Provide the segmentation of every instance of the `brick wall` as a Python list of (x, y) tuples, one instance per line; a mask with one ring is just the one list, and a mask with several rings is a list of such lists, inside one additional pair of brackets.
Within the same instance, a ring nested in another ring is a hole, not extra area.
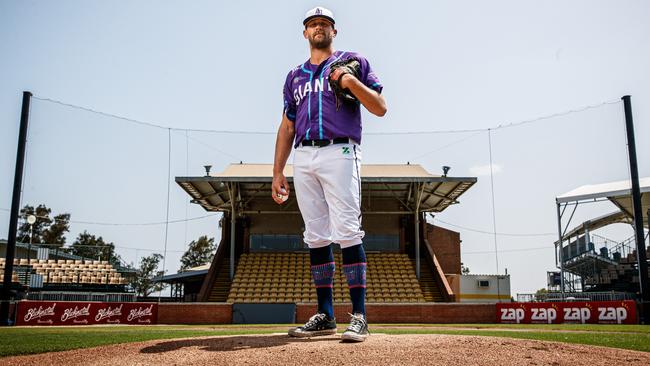
[(427, 224), (427, 240), (431, 246), (445, 274), (461, 274), (460, 238), (460, 233), (443, 228)]
[[(366, 304), (368, 323), (484, 323), (494, 323), (496, 319), (496, 306), (492, 304), (470, 304), (448, 303), (438, 303), (434, 304)], [(305, 323), (316, 311), (316, 304), (297, 304), (296, 323)], [(351, 312), (351, 304), (334, 306), (335, 316), (339, 324), (346, 324), (349, 320), (347, 313)]]
[[(366, 304), (367, 314), (369, 323), (454, 323), (458, 324), (469, 323), (494, 323), (496, 319), (496, 304), (429, 303), (427, 304)], [(232, 305), (223, 303), (160, 303), (158, 310), (158, 324), (232, 324)], [(296, 323), (305, 323), (316, 311), (316, 304), (298, 304), (296, 308)], [(352, 311), (350, 304), (335, 305), (335, 316), (342, 327), (350, 320), (348, 314)]]
[(158, 309), (158, 324), (232, 324), (232, 305), (223, 303), (160, 303)]

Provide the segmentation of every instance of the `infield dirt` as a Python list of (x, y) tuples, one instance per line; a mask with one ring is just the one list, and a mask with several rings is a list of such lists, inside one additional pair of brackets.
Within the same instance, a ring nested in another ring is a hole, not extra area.
[(650, 365), (650, 353), (602, 347), (540, 341), (490, 337), (438, 335), (396, 335), (374, 334), (364, 343), (341, 343), (339, 336), (334, 336), (305, 339), (291, 338), (284, 334), (246, 336), (223, 336), (151, 341), (107, 346), (0, 359), (0, 364), (7, 365), (223, 365), (305, 365), (315, 364), (336, 365), (348, 364), (369, 366), (378, 365), (605, 365), (625, 364), (630, 365)]

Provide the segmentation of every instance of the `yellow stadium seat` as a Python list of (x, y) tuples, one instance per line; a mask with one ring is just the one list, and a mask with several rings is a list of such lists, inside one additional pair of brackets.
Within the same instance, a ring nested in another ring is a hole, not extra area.
[[(240, 259), (240, 264), (236, 269), (235, 277), (228, 295), (228, 301), (265, 302), (316, 302), (316, 297), (309, 265), (309, 253), (245, 253)], [(368, 253), (367, 290), (367, 302), (416, 302), (424, 300), (411, 260), (406, 254), (394, 253)], [(334, 282), (334, 295), (336, 303), (349, 303), (349, 292), (346, 280), (342, 270), (340, 253), (335, 253), (335, 260), (338, 264)]]

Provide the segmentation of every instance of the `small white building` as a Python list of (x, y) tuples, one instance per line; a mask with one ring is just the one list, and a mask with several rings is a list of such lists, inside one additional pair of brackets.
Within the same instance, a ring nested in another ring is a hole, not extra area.
[(465, 303), (484, 303), (511, 302), (510, 283), (510, 275), (494, 275), (472, 274), (460, 275), (459, 292), (456, 300)]

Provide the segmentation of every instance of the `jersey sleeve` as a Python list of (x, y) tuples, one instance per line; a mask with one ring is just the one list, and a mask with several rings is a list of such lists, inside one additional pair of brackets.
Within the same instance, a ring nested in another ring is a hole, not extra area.
[(378, 77), (370, 65), (367, 59), (361, 56), (357, 56), (357, 58), (360, 62), (360, 81), (365, 84), (369, 88), (381, 93), (383, 89), (383, 86)]
[(296, 118), (297, 109), (295, 100), (292, 93), (291, 88), (294, 73), (292, 69), (287, 76), (283, 89), (283, 101), (284, 103), (283, 112), (287, 117), (287, 118), (293, 122), (295, 122)]

